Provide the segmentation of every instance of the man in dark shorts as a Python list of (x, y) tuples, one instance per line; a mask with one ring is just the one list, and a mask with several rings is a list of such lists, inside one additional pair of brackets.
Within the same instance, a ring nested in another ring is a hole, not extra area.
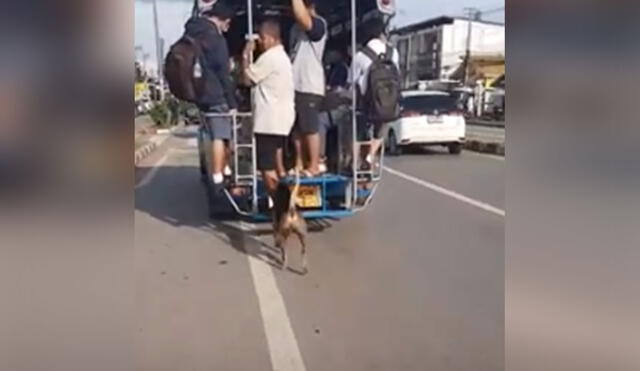
[(194, 73), (201, 73), (205, 82), (205, 88), (198, 105), (201, 111), (211, 114), (216, 114), (221, 116), (208, 117), (204, 124), (212, 140), (211, 156), (213, 185), (216, 192), (221, 192), (223, 187), (224, 175), (230, 175), (231, 171), (227, 164), (227, 149), (225, 143), (231, 139), (232, 129), (232, 120), (228, 115), (236, 110), (235, 87), (230, 73), (229, 54), (227, 42), (223, 34), (229, 30), (234, 11), (222, 1), (218, 1), (214, 6), (204, 11), (201, 17), (193, 18), (186, 23), (186, 35), (193, 37), (199, 41), (203, 51), (202, 66), (196, 67)]
[[(354, 72), (353, 81), (359, 93), (359, 104), (363, 104), (364, 97), (366, 97), (369, 71), (373, 63), (372, 57), (368, 55), (369, 53), (378, 56), (387, 52), (388, 48), (391, 50), (391, 59), (399, 70), (399, 53), (396, 49), (392, 47), (386, 35), (386, 23), (380, 18), (373, 18), (367, 22), (365, 26), (368, 39), (365, 44), (365, 48), (357, 52), (352, 63), (354, 64)], [(384, 141), (390, 122), (369, 122), (366, 117), (358, 116), (358, 123), (359, 141), (367, 141), (371, 136), (371, 144), (368, 148), (367, 152), (364, 156), (364, 168), (372, 168), (376, 162), (376, 158)]]
[(327, 22), (316, 13), (314, 0), (291, 0), (296, 23), (291, 30), (291, 56), (292, 60), (295, 91), (296, 122), (295, 127), (295, 140), (297, 156), (296, 167), (300, 170), (305, 170), (303, 174), (314, 176), (320, 174), (320, 134), (319, 111), (325, 92), (325, 75), (323, 65), (323, 56), (327, 38)]
[(254, 64), (249, 64), (256, 45), (252, 40), (247, 43), (243, 56), (244, 83), (255, 85), (254, 133), (256, 138), (257, 166), (261, 172), (267, 189), (270, 195), (274, 195), (281, 177), (286, 176), (283, 158), (283, 150), (295, 120), (293, 74), (290, 60), (284, 49), (281, 39), (281, 31), (279, 23), (273, 20), (266, 20), (261, 25), (259, 31), (259, 44), (263, 52)]

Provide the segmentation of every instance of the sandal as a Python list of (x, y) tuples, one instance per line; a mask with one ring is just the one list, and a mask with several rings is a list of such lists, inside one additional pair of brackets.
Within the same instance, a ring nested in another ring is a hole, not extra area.
[(316, 173), (314, 173), (307, 169), (306, 169), (302, 171), (301, 175), (304, 177), (320, 177), (326, 174), (326, 169), (321, 169)]

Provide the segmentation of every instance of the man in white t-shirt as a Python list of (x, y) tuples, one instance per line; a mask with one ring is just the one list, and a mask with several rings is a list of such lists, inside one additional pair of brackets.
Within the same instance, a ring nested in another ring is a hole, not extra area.
[(253, 40), (248, 42), (243, 53), (243, 67), (245, 84), (255, 84), (254, 93), (254, 132), (256, 140), (257, 166), (262, 173), (267, 189), (272, 195), (277, 188), (280, 178), (286, 175), (283, 158), (283, 150), (294, 123), (295, 117), (295, 96), (292, 64), (282, 44), (280, 24), (274, 20), (266, 20), (261, 25), (259, 31), (259, 43), (263, 52), (254, 64), (250, 64), (251, 57), (255, 49), (255, 44)]
[[(379, 18), (374, 18), (367, 23), (367, 33), (369, 36), (369, 41), (365, 43), (365, 47), (377, 55), (379, 55), (387, 52), (388, 48), (392, 50), (392, 62), (399, 68), (399, 54), (396, 48), (392, 48), (386, 36), (386, 27), (384, 21)], [(359, 92), (358, 99), (365, 97), (368, 90), (369, 70), (373, 62), (371, 57), (361, 50), (356, 55), (353, 61), (354, 65), (354, 76), (351, 78)], [(389, 123), (374, 123), (374, 128), (372, 141), (365, 159), (367, 166), (373, 165), (375, 157), (383, 142)], [(368, 123), (362, 123), (358, 126), (368, 128)], [(365, 140), (363, 137), (358, 140)]]
[(323, 63), (323, 58), (325, 47), (328, 37), (328, 24), (326, 20), (318, 15), (315, 4), (317, 0), (291, 0), (292, 9), (295, 21), (290, 33), (290, 50), (293, 67), (295, 90), (295, 102), (297, 115), (294, 130), (294, 139), (297, 155), (296, 167), (306, 176), (317, 176), (323, 174), (320, 165), (320, 129), (319, 114), (325, 91), (325, 77)]

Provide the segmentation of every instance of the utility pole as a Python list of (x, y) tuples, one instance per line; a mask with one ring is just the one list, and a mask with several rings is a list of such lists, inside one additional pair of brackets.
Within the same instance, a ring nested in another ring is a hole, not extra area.
[(470, 66), (472, 39), (472, 29), (473, 21), (477, 19), (481, 13), (477, 8), (465, 8), (464, 11), (468, 21), (468, 25), (466, 43), (466, 48), (464, 61), (463, 80), (463, 84), (467, 85), (470, 72)]
[(164, 97), (164, 84), (163, 65), (162, 44), (162, 40), (160, 39), (159, 26), (157, 6), (157, 0), (153, 0), (154, 31), (155, 35), (156, 56), (157, 60), (157, 65), (158, 81), (161, 101)]

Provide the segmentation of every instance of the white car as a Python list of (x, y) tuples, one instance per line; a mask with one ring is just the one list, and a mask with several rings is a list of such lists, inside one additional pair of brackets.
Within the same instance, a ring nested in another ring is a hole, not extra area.
[(403, 92), (401, 103), (401, 118), (390, 124), (386, 139), (386, 148), (389, 155), (397, 155), (402, 153), (403, 149), (409, 146), (416, 146), (439, 145), (446, 146), (451, 154), (460, 154), (464, 143), (466, 132), (466, 123), (455, 96), (441, 91), (428, 91), (417, 90)]

